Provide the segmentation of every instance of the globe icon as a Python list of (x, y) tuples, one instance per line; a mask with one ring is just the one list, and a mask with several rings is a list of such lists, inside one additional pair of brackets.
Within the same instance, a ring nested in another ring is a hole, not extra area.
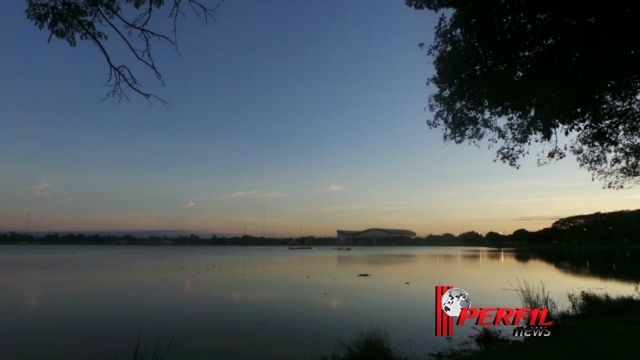
[(460, 313), (463, 308), (469, 308), (471, 304), (470, 296), (465, 290), (458, 288), (452, 288), (445, 292), (442, 297), (441, 303), (442, 309), (448, 316), (455, 317), (459, 316)]

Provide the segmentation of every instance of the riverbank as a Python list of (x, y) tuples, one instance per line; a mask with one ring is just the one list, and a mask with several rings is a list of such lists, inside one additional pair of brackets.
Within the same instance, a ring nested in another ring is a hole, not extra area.
[[(493, 359), (491, 360), (512, 359), (516, 357), (520, 359), (591, 359), (622, 358), (633, 358), (640, 359), (640, 346), (638, 346), (638, 334), (640, 334), (640, 313), (634, 314), (613, 314), (604, 316), (578, 317), (571, 319), (571, 325), (553, 331), (551, 336), (543, 337), (529, 338), (522, 342), (514, 343), (504, 347), (485, 350), (464, 358), (470, 360)], [(640, 301), (637, 306), (640, 308)]]
[[(482, 340), (487, 348), (479, 349), (457, 349), (454, 345), (451, 350), (426, 356), (398, 351), (392, 343), (391, 338), (387, 332), (379, 328), (372, 328), (362, 332), (345, 341), (339, 340), (333, 354), (320, 356), (320, 360), (422, 360), (426, 359), (437, 360), (506, 360), (515, 358), (527, 360), (552, 359), (604, 359), (618, 356), (627, 359), (640, 358), (640, 348), (638, 344), (638, 329), (640, 325), (640, 313), (600, 316), (571, 316), (564, 319), (562, 327), (554, 330), (551, 336), (528, 338), (523, 341), (513, 341), (508, 333), (499, 338), (486, 334), (494, 332), (485, 332)], [(170, 353), (171, 341), (168, 346), (161, 346), (157, 342), (151, 355), (140, 349), (139, 342), (131, 355), (131, 359), (144, 360), (160, 360)], [(482, 335), (478, 333), (475, 339), (479, 339)]]
[[(640, 348), (637, 343), (640, 326), (640, 287), (636, 285), (636, 295), (612, 297), (607, 294), (599, 295), (592, 292), (568, 293), (568, 299), (571, 305), (569, 309), (562, 311), (553, 311), (553, 325), (549, 336), (526, 338), (522, 341), (514, 341), (510, 327), (504, 326), (494, 328), (504, 331), (500, 334), (493, 331), (484, 331), (491, 334), (490, 341), (481, 338), (482, 331), (472, 337), (475, 342), (468, 342), (462, 346), (454, 346), (444, 351), (429, 356), (438, 360), (469, 359), (512, 359), (516, 353), (519, 359), (601, 359), (619, 355), (625, 358), (640, 358)], [(548, 302), (552, 311), (555, 305), (543, 288), (532, 288), (525, 281), (524, 286), (517, 286), (524, 308), (542, 307), (541, 302)]]
[(636, 285), (636, 294), (631, 296), (621, 296), (614, 298), (607, 295), (598, 295), (591, 292), (569, 293), (570, 308), (559, 313), (543, 286), (539, 288), (533, 288), (525, 281), (523, 287), (519, 283), (516, 289), (520, 294), (524, 308), (543, 307), (549, 308), (553, 318), (549, 336), (537, 337), (529, 337), (521, 341), (512, 335), (513, 326), (506, 326), (477, 328), (475, 333), (466, 340), (451, 339), (452, 343), (448, 348), (424, 357), (417, 354), (406, 354), (393, 347), (388, 333), (378, 328), (362, 332), (347, 342), (339, 341), (337, 350), (322, 360), (370, 360), (374, 359), (397, 360), (417, 360), (427, 358), (434, 360), (451, 360), (466, 359), (470, 360), (499, 359), (565, 359), (602, 359), (619, 356), (623, 358), (640, 358), (640, 348), (638, 344), (638, 335), (640, 327), (640, 289)]

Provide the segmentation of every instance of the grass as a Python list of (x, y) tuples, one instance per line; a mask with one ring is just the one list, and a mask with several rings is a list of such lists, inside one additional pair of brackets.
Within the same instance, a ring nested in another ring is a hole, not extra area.
[(158, 339), (153, 349), (153, 352), (147, 357), (146, 349), (141, 351), (140, 346), (140, 339), (137, 343), (133, 353), (132, 354), (131, 360), (163, 360), (170, 351), (171, 347), (173, 343), (173, 339), (169, 342), (166, 348), (160, 348), (160, 340)]
[(159, 338), (154, 345), (152, 352), (148, 353), (146, 349), (141, 349), (141, 345), (140, 334), (136, 345), (131, 353), (131, 356), (127, 359), (136, 360), (164, 360), (169, 353), (174, 342), (174, 339), (170, 340), (166, 346), (161, 346)]
[(418, 359), (417, 355), (409, 355), (397, 350), (397, 345), (393, 345), (390, 337), (387, 331), (378, 327), (374, 327), (360, 332), (346, 341), (339, 339), (337, 347), (332, 354), (320, 357), (323, 360), (409, 360)]
[(575, 321), (572, 326), (564, 328), (560, 331), (553, 331), (550, 337), (530, 338), (505, 348), (479, 352), (469, 356), (465, 359), (475, 360), (490, 359), (494, 360), (513, 359), (517, 353), (517, 359), (606, 359), (611, 358), (640, 359), (640, 349), (638, 345), (638, 327), (640, 323), (640, 313), (631, 315), (612, 315), (607, 317), (595, 318), (586, 317)]
[[(595, 359), (619, 356), (627, 358), (640, 358), (640, 349), (637, 345), (638, 331), (640, 324), (640, 288), (636, 285), (636, 295), (613, 297), (607, 294), (601, 295), (588, 291), (567, 294), (570, 304), (570, 310), (558, 311), (556, 304), (542, 283), (540, 287), (533, 287), (526, 280), (521, 283), (518, 279), (516, 286), (511, 286), (516, 290), (524, 307), (531, 308), (549, 308), (551, 317), (553, 321), (552, 336), (527, 338), (523, 341), (513, 340), (510, 336), (485, 328), (471, 336), (476, 346), (471, 341), (466, 341), (434, 354), (430, 354), (431, 358), (438, 360), (469, 359), (473, 360), (488, 359), (497, 360), (514, 358), (516, 353), (519, 359), (559, 359), (576, 358)], [(490, 346), (486, 346), (487, 341)]]
[(545, 285), (541, 282), (540, 287), (534, 287), (530, 285), (530, 283), (525, 280), (521, 283), (517, 277), (515, 286), (509, 282), (509, 284), (517, 293), (524, 308), (534, 308), (549, 309), (548, 317), (552, 319), (558, 318), (559, 314), (557, 304), (550, 296), (550, 292), (545, 289)]
[[(512, 338), (510, 334), (511, 327), (506, 328), (508, 335), (494, 327), (474, 327), (475, 333), (469, 336), (468, 340), (453, 344), (453, 338), (448, 338), (450, 345), (444, 350), (427, 355), (430, 360), (448, 360), (469, 359), (473, 360), (490, 359), (494, 360), (518, 358), (527, 359), (607, 358), (614, 356), (622, 356), (640, 359), (640, 347), (637, 346), (638, 330), (640, 326), (640, 286), (636, 286), (636, 295), (612, 297), (607, 294), (601, 295), (588, 291), (567, 293), (570, 304), (569, 310), (559, 311), (555, 301), (551, 298), (543, 283), (539, 287), (535, 287), (525, 280), (517, 280), (515, 285), (509, 283), (518, 294), (524, 308), (549, 308), (549, 318), (554, 322), (552, 336), (539, 338), (533, 337), (522, 341)], [(362, 331), (347, 340), (338, 339), (336, 349), (329, 355), (321, 356), (321, 360), (416, 360), (423, 359), (412, 353), (407, 354), (397, 349), (398, 345), (393, 345), (389, 333), (380, 327), (374, 327)], [(151, 353), (141, 349), (141, 344), (139, 339), (129, 359), (134, 360), (164, 360), (173, 345), (173, 340), (163, 347), (158, 339)]]
[(569, 301), (571, 305), (571, 314), (575, 316), (588, 316), (592, 317), (603, 316), (609, 316), (613, 314), (631, 314), (640, 313), (640, 289), (636, 285), (636, 295), (612, 297), (607, 294), (600, 295), (590, 292), (581, 291), (580, 296), (574, 293), (568, 293)]
[[(640, 322), (640, 286), (636, 286), (636, 295), (612, 297), (607, 294), (601, 295), (588, 291), (567, 294), (571, 305), (569, 310), (559, 311), (556, 303), (550, 296), (543, 283), (537, 288), (525, 280), (521, 282), (518, 278), (516, 284), (510, 284), (517, 293), (524, 308), (549, 308), (549, 318), (553, 321), (552, 336), (527, 338), (523, 341), (514, 339), (510, 333), (511, 327), (506, 328), (508, 335), (494, 327), (474, 327), (475, 333), (469, 336), (468, 340), (453, 344), (453, 338), (448, 338), (451, 344), (445, 350), (429, 354), (427, 358), (435, 360), (449, 360), (468, 359), (473, 360), (490, 359), (494, 360), (519, 358), (520, 359), (595, 359), (615, 357), (635, 358), (640, 359), (640, 349), (637, 345)], [(322, 360), (412, 360), (420, 358), (413, 354), (407, 355), (397, 350), (397, 346), (393, 346), (388, 333), (380, 327), (361, 332), (346, 342), (339, 339), (337, 350), (331, 355), (322, 357)]]
[[(321, 357), (322, 360), (420, 360), (420, 358), (414, 354), (407, 354), (397, 350), (398, 345), (393, 346), (390, 336), (387, 331), (379, 327), (372, 327), (367, 330), (361, 331), (356, 335), (347, 340), (338, 339), (336, 348), (333, 353)], [(138, 340), (135, 347), (127, 359), (134, 360), (164, 360), (170, 351), (173, 344), (173, 339), (165, 346), (161, 346), (160, 341), (156, 341), (153, 351), (149, 353), (145, 350), (141, 350), (141, 341)]]
[[(438, 360), (449, 360), (464, 359), (476, 353), (489, 350), (502, 348), (508, 346), (517, 341), (506, 337), (501, 331), (494, 327), (484, 327), (480, 328), (474, 327), (475, 333), (469, 336), (469, 340), (464, 341), (455, 345), (451, 344), (445, 350), (435, 353), (429, 353), (429, 359)], [(453, 338), (446, 338), (451, 343)]]

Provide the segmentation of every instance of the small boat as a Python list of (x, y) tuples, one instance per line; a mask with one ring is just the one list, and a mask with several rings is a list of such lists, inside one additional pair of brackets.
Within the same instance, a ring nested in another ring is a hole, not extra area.
[(312, 247), (308, 246), (298, 246), (300, 247), (289, 246), (289, 249), (295, 250), (298, 249), (312, 249)]

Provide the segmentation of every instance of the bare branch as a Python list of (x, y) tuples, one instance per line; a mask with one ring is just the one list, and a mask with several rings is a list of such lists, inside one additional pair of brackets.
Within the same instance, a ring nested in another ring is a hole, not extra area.
[[(27, 18), (31, 20), (41, 29), (47, 27), (50, 33), (47, 43), (54, 37), (65, 40), (74, 48), (78, 40), (89, 40), (95, 44), (103, 55), (109, 68), (107, 83), (113, 89), (103, 98), (118, 97), (118, 101), (129, 99), (126, 91), (133, 91), (149, 101), (153, 98), (161, 101), (166, 107), (170, 104), (154, 94), (143, 90), (142, 85), (129, 66), (116, 64), (104, 45), (108, 38), (107, 34), (96, 29), (96, 24), (100, 24), (110, 31), (115, 32), (136, 59), (153, 72), (161, 85), (165, 83), (152, 55), (152, 42), (155, 38), (160, 41), (165, 40), (174, 46), (174, 51), (180, 55), (177, 44), (178, 30), (178, 17), (188, 18), (182, 8), (185, 2), (193, 9), (196, 18), (204, 18), (206, 25), (210, 19), (216, 22), (214, 13), (225, 0), (173, 0), (168, 17), (173, 22), (172, 37), (149, 28), (152, 18), (157, 10), (166, 6), (162, 0), (28, 0)], [(139, 12), (132, 20), (126, 19), (123, 14), (122, 4), (132, 6)], [(212, 9), (204, 4), (207, 1), (218, 2)], [(131, 40), (132, 35), (139, 40)]]
[(166, 106), (171, 105), (166, 101), (151, 93), (148, 93), (141, 90), (141, 85), (137, 79), (126, 65), (114, 65), (107, 51), (98, 37), (91, 31), (87, 27), (80, 19), (76, 19), (76, 23), (84, 30), (86, 35), (90, 37), (93, 43), (98, 47), (108, 63), (109, 69), (109, 77), (107, 83), (113, 82), (113, 89), (107, 94), (103, 100), (109, 97), (118, 97), (120, 102), (122, 98), (128, 101), (130, 100), (124, 90), (129, 89), (139, 94), (149, 101), (154, 98), (162, 102)]
[[(103, 18), (116, 33), (120, 36), (127, 46), (138, 60), (143, 63), (153, 71), (160, 82), (164, 85), (164, 82), (151, 56), (149, 46), (143, 51), (134, 48), (130, 42), (127, 39), (119, 30), (104, 14), (100, 9), (99, 11)], [(141, 57), (146, 55), (147, 59)], [(141, 52), (142, 56), (138, 54)], [(148, 41), (146, 45), (149, 45)]]

